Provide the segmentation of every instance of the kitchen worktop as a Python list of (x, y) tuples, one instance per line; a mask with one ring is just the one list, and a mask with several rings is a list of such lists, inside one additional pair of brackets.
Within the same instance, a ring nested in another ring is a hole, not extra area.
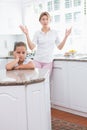
[(12, 56), (0, 56), (0, 59), (14, 59), (14, 57)]
[[(64, 56), (64, 54), (58, 54), (54, 55), (53, 59), (54, 61), (59, 60), (60, 60), (63, 61), (61, 60), (66, 61), (80, 61), (87, 62), (87, 54), (79, 54), (68, 56)], [(14, 59), (14, 57), (12, 56), (0, 56), (0, 59)], [(31, 56), (28, 58), (33, 58)], [(28, 57), (28, 56), (27, 55), (27, 57)]]
[(48, 75), (49, 71), (45, 69), (37, 69), (37, 68), (34, 70), (17, 70), (7, 71), (4, 69), (0, 69), (0, 130), (51, 130), (51, 119), (50, 95), (50, 91)]
[(87, 62), (87, 54), (81, 54), (68, 56), (65, 56), (61, 54), (58, 54), (54, 56), (54, 61), (60, 60), (61, 61), (74, 61), (83, 62)]
[(17, 70), (7, 71), (4, 69), (0, 70), (0, 86), (15, 85), (24, 85), (36, 83), (44, 81), (46, 76), (49, 72), (48, 70), (44, 69), (37, 69), (37, 68), (34, 70)]

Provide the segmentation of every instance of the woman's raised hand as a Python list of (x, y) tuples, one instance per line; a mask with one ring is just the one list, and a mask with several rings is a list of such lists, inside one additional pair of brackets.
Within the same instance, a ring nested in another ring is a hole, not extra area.
[(21, 26), (19, 26), (22, 31), (25, 35), (28, 35), (28, 30), (27, 26), (19, 25)]
[(65, 37), (68, 37), (70, 34), (72, 30), (72, 26), (71, 28), (67, 30), (67, 28), (65, 32)]

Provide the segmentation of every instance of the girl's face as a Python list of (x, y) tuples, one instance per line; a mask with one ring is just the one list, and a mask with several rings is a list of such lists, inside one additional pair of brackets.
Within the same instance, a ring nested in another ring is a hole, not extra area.
[(51, 20), (50, 19), (50, 18), (45, 15), (41, 17), (40, 22), (43, 27), (48, 27)]
[(21, 47), (16, 47), (16, 50), (14, 52), (14, 57), (17, 58), (18, 56), (19, 60), (19, 61), (23, 62), (25, 60), (27, 51), (26, 52), (26, 48), (23, 46), (19, 46)]

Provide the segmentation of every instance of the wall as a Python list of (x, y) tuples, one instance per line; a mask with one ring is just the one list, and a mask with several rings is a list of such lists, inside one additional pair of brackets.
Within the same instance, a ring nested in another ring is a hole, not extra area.
[(16, 41), (22, 41), (26, 42), (24, 35), (20, 34), (22, 35), (0, 35), (0, 56), (5, 55), (7, 55), (8, 52), (13, 50), (14, 44)]

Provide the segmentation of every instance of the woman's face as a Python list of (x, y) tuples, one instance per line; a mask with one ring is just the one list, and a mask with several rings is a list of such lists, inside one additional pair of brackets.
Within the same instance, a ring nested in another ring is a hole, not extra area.
[(43, 27), (48, 27), (51, 20), (50, 19), (50, 18), (45, 15), (41, 17), (40, 22)]

